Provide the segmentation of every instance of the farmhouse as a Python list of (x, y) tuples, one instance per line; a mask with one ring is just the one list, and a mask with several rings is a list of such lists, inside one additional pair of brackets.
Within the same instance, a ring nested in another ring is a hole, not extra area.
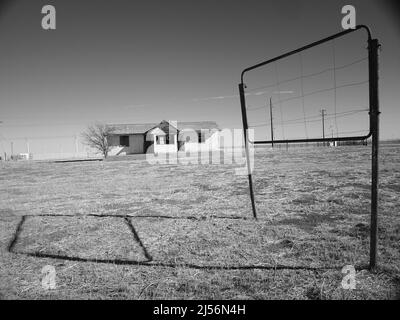
[(133, 124), (109, 124), (108, 126), (113, 128), (113, 132), (108, 141), (111, 147), (108, 155), (121, 155), (151, 153), (168, 153), (181, 151), (198, 152), (203, 152), (219, 150), (219, 129), (217, 123), (213, 121), (191, 122), (182, 122), (166, 121), (164, 120), (159, 123)]

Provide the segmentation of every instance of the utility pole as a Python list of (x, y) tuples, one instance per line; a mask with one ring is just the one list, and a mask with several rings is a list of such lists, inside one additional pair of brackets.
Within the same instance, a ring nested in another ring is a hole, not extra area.
[(273, 126), (273, 122), (272, 105), (272, 99), (270, 96), (270, 120), (271, 134), (272, 148), (274, 147), (274, 143), (273, 140), (274, 142)]
[[(326, 109), (321, 109), (320, 112), (321, 112), (322, 120), (322, 136), (324, 140), (325, 138), (325, 121)], [(325, 146), (325, 142), (323, 142), (323, 146)]]
[(30, 153), (30, 148), (29, 141), (26, 137), (25, 139), (27, 152), (28, 154), (28, 158)]

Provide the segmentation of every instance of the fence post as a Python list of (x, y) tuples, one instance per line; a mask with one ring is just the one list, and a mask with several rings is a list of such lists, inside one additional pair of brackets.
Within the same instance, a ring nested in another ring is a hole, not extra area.
[(246, 159), (248, 171), (249, 189), (252, 207), (253, 215), (256, 220), (257, 216), (255, 204), (252, 177), (250, 159), (248, 147), (248, 139), (247, 135), (248, 131), (248, 127), (247, 116), (245, 100), (244, 88), (244, 84), (240, 82), (239, 87), (240, 99), (241, 107), (242, 119), (243, 127), (244, 139), (245, 147)]
[(371, 271), (377, 268), (377, 251), (378, 229), (378, 189), (379, 167), (379, 115), (378, 82), (378, 50), (380, 46), (377, 39), (370, 39), (368, 45), (369, 73), (369, 85), (370, 107), (370, 124), (372, 136), (372, 163), (371, 170), (372, 168), (371, 191), (371, 214), (370, 237), (370, 260), (369, 267)]

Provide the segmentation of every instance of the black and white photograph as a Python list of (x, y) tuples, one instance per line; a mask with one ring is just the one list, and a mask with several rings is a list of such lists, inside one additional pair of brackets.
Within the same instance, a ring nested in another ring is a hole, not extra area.
[(400, 300), (400, 2), (393, 0), (296, 0), (1, 0), (0, 11), (0, 300), (121, 300), (149, 304), (144, 316), (157, 319), (225, 317), (240, 318), (252, 313), (252, 303), (283, 300)]

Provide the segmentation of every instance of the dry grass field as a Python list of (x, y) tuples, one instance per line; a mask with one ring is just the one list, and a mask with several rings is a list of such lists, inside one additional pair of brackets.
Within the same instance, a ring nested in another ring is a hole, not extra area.
[[(237, 165), (212, 164), (194, 165), (150, 165), (144, 158), (124, 157), (115, 161), (63, 163), (30, 162), (0, 163), (0, 299), (400, 299), (400, 145), (381, 147), (379, 222), (379, 269), (374, 274), (365, 269), (369, 255), (370, 173), (370, 147), (313, 148), (278, 150), (256, 149), (254, 178), (259, 221), (253, 221), (248, 191), (247, 177), (234, 174)], [(346, 265), (354, 265), (357, 269), (355, 290), (344, 290), (341, 286), (343, 275), (340, 270)], [(42, 268), (50, 264), (56, 268), (56, 289), (46, 290), (41, 286)]]

